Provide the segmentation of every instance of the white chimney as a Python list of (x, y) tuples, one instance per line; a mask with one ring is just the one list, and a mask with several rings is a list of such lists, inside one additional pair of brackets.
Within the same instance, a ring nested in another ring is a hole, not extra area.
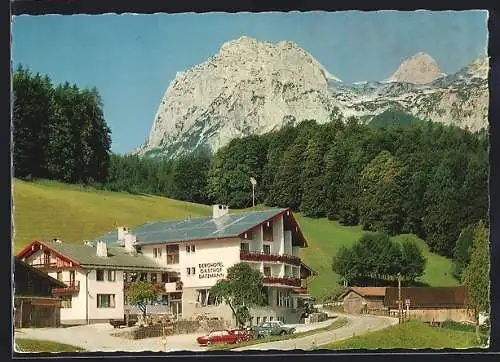
[(106, 257), (108, 256), (107, 251), (107, 246), (106, 242), (102, 241), (98, 241), (96, 247), (96, 255), (99, 257)]
[(125, 238), (125, 236), (129, 233), (129, 229), (126, 227), (119, 227), (117, 228), (118, 238), (118, 242), (124, 242)]
[(135, 235), (131, 234), (127, 234), (125, 237), (124, 244), (125, 250), (128, 252), (132, 253), (136, 252), (135, 246), (136, 240), (137, 240)]
[(218, 218), (228, 214), (229, 213), (229, 209), (227, 205), (216, 204), (218, 205), (213, 205), (213, 219)]

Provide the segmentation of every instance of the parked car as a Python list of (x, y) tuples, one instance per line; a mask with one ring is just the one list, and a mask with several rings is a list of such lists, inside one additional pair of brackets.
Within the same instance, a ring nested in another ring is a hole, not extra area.
[(205, 346), (218, 343), (225, 344), (233, 344), (237, 343), (241, 341), (247, 340), (251, 337), (247, 331), (241, 330), (217, 330), (219, 331), (214, 331), (205, 336), (201, 336), (197, 338), (197, 343), (200, 345)]
[(295, 333), (296, 327), (287, 325), (280, 321), (268, 321), (255, 326), (250, 327), (250, 333), (251, 333), (258, 338), (281, 335), (287, 335)]
[(234, 329), (229, 331), (239, 337), (239, 341), (247, 341), (251, 339), (253, 337), (251, 333), (244, 329)]

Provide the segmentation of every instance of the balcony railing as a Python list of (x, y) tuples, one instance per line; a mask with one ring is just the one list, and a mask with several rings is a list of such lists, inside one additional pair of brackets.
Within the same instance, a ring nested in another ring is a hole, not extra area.
[(52, 291), (53, 294), (70, 294), (74, 293), (79, 292), (80, 288), (80, 281), (66, 281), (62, 282), (65, 283), (66, 287), (57, 288), (53, 288)]
[(281, 262), (291, 264), (297, 266), (299, 266), (301, 262), (300, 258), (294, 256), (283, 254), (284, 255), (273, 254), (269, 254), (261, 252), (257, 252), (241, 251), (240, 254), (240, 260), (252, 261), (277, 262)]
[(294, 288), (293, 291), (298, 294), (308, 294), (308, 289), (305, 287), (296, 287), (298, 288)]
[(264, 279), (264, 284), (279, 284), (296, 287), (300, 287), (301, 285), (301, 280), (297, 278), (289, 277), (281, 277), (265, 276)]
[(173, 282), (165, 283), (165, 291), (168, 293), (182, 291), (183, 287), (183, 283), (180, 281), (176, 281), (178, 282)]
[(36, 268), (55, 268), (61, 266), (59, 262), (59, 264), (55, 262), (44, 262), (40, 263), (34, 263), (30, 265)]

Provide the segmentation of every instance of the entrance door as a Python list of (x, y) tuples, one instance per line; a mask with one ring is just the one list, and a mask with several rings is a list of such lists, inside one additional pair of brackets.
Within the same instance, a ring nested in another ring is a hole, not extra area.
[(75, 284), (75, 271), (73, 270), (72, 269), (69, 273), (69, 280), (70, 286), (74, 286)]

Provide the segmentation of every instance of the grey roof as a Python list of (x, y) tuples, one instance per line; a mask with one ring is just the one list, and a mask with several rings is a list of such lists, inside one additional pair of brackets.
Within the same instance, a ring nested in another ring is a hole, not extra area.
[(139, 253), (135, 254), (128, 253), (123, 247), (108, 245), (108, 257), (99, 257), (96, 253), (96, 247), (89, 246), (84, 244), (77, 244), (61, 243), (50, 241), (52, 242), (43, 242), (44, 245), (79, 263), (82, 267), (89, 266), (114, 267), (119, 268), (121, 267), (126, 268), (134, 267), (140, 269), (151, 269), (160, 270), (164, 269), (152, 260)]
[[(160, 221), (154, 222), (131, 228), (130, 232), (136, 236), (137, 240), (137, 245), (146, 244), (150, 244), (158, 242), (164, 243), (204, 239), (236, 237), (282, 212), (288, 209), (270, 209), (262, 211), (240, 212), (228, 214), (215, 219), (211, 217), (204, 217), (181, 220)], [(117, 230), (113, 230), (94, 239), (104, 241), (108, 243), (117, 243), (118, 239)]]

